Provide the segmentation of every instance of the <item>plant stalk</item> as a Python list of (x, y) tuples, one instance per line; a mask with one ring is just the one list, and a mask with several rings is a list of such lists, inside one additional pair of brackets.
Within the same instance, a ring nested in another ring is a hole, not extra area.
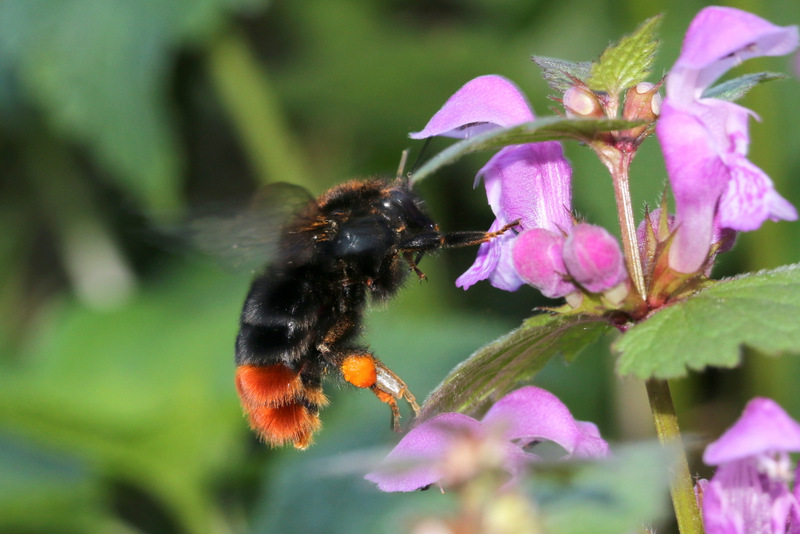
[(637, 239), (637, 226), (633, 211), (629, 185), (629, 168), (634, 154), (633, 152), (613, 150), (613, 156), (609, 154), (602, 154), (601, 158), (611, 173), (613, 182), (624, 255), (628, 272), (639, 295), (644, 299), (646, 295), (644, 276)]
[(672, 465), (670, 481), (670, 491), (678, 527), (681, 534), (703, 534), (702, 520), (697, 504), (690, 472), (670, 391), (669, 385), (666, 380), (651, 379), (646, 381), (646, 387), (649, 401), (659, 441), (662, 445), (676, 447), (680, 453)]
[(209, 75), (221, 104), (241, 140), (243, 148), (261, 185), (277, 181), (287, 181), (305, 187), (313, 192), (318, 189), (314, 176), (305, 163), (306, 159), (300, 140), (294, 136), (282, 111), (279, 100), (265, 69), (260, 65), (248, 42), (238, 33), (230, 31), (221, 33), (213, 42), (208, 52), (207, 63)]

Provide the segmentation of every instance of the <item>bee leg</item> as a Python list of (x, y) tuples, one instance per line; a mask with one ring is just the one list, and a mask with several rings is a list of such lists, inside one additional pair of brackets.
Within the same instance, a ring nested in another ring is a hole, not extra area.
[(331, 352), (331, 347), (343, 337), (352, 331), (355, 327), (355, 322), (350, 318), (344, 318), (328, 331), (320, 343), (318, 343), (316, 347), (322, 354), (328, 356)]
[(420, 408), (415, 398), (406, 385), (399, 377), (367, 351), (350, 353), (341, 361), (340, 369), (345, 380), (354, 385), (361, 388), (370, 388), (379, 399), (390, 406), (392, 413), (392, 425), (395, 432), (400, 430), (399, 420), (401, 416), (397, 400), (405, 399), (414, 411), (415, 415), (419, 414)]
[(415, 259), (412, 252), (404, 252), (403, 256), (405, 260), (418, 277), (420, 281), (427, 280), (427, 276), (418, 268), (417, 264), (421, 258), (421, 252)]

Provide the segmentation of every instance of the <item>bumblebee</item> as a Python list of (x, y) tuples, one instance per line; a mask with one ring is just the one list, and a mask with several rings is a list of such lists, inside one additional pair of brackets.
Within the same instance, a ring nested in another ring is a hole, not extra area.
[(369, 389), (391, 408), (393, 427), (398, 431), (400, 412), (397, 402), (404, 399), (417, 414), (420, 408), (406, 384), (358, 341), (363, 313), (368, 301), (385, 300), (396, 293), (411, 271), (424, 280), (424, 276), (417, 266), (424, 254), (435, 250), (483, 243), (509, 230), (515, 223), (494, 232), (469, 232), (443, 233), (425, 212), (420, 198), (412, 191), (406, 178), (391, 180), (351, 180), (328, 191), (302, 208), (281, 230), (275, 259), (253, 282), (243, 306), (236, 344), (236, 387), (251, 428), (264, 441), (275, 447), (292, 443), (297, 449), (307, 449), (321, 425), (319, 412), (328, 402), (322, 387), (323, 376), (336, 375), (358, 388)]

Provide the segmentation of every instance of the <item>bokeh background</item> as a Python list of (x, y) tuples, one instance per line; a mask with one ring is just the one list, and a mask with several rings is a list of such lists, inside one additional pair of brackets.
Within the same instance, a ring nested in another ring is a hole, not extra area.
[[(554, 104), (529, 57), (534, 54), (586, 61), (649, 16), (665, 12), (655, 79), (675, 60), (687, 24), (704, 3), (694, 1), (580, 0), (305, 0), (1, 0), (0, 19), (0, 533), (86, 533), (401, 532), (413, 514), (441, 507), (447, 497), (434, 492), (382, 496), (360, 476), (398, 438), (389, 430), (389, 410), (369, 393), (329, 384), (332, 405), (323, 412), (324, 430), (310, 451), (270, 450), (250, 437), (232, 385), (233, 347), (239, 311), (252, 274), (228, 270), (194, 254), (165, 229), (194, 208), (243, 200), (269, 181), (292, 181), (317, 194), (346, 178), (394, 174), (403, 148), (420, 153), (406, 133), (420, 129), (451, 93), (474, 76), (497, 72), (519, 83), (540, 116)], [(474, 250), (459, 250), (424, 259), (429, 284), (411, 283), (391, 305), (370, 311), (368, 340), (375, 351), (423, 398), (457, 361), (516, 325), (543, 302), (530, 287), (509, 295), (482, 283), (465, 293), (452, 283), (474, 259)], [(798, 361), (747, 353), (742, 369), (707, 373), (674, 383), (680, 418), (696, 450), (730, 423), (753, 394), (773, 396), (798, 418)], [(555, 360), (536, 381), (561, 397), (579, 418), (596, 421), (607, 438), (619, 441), (649, 437), (653, 432), (640, 384), (615, 378), (606, 339), (569, 366)], [(770, 174), (785, 197), (800, 206), (800, 91), (796, 77), (758, 87), (743, 101), (763, 118), (752, 125), (752, 160)], [(473, 175), (488, 155), (469, 157), (419, 185), (433, 215), (445, 230), (488, 228), (492, 218), (481, 188), (472, 190)], [(768, 223), (759, 231), (741, 237), (737, 247), (722, 259), (718, 276), (800, 261), (800, 224)], [(575, 168), (575, 208), (589, 220), (618, 232), (608, 176), (589, 151), (572, 143), (565, 149)], [(666, 177), (657, 144), (650, 139), (633, 165), (633, 193), (637, 206), (657, 202)], [(730, 2), (780, 24), (800, 23), (800, 3), (780, 0)], [(793, 71), (792, 57), (749, 61), (736, 74), (764, 70)]]

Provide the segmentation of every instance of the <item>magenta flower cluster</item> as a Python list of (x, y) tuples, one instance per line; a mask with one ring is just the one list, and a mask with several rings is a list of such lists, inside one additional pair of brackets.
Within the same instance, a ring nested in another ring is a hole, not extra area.
[[(518, 221), (514, 229), (480, 246), (475, 263), (456, 280), (464, 290), (482, 280), (510, 292), (528, 283), (550, 298), (566, 297), (573, 311), (585, 300), (570, 297), (589, 295), (591, 301), (581, 312), (598, 303), (600, 313), (624, 309), (635, 322), (674, 298), (685, 298), (679, 284), (706, 280), (715, 255), (730, 248), (737, 232), (757, 230), (766, 220), (797, 220), (797, 209), (777, 192), (771, 179), (748, 159), (750, 109), (716, 97), (712, 85), (732, 67), (752, 57), (785, 55), (798, 48), (798, 27), (779, 27), (749, 13), (731, 8), (707, 7), (698, 14), (688, 29), (679, 57), (665, 80), (663, 102), (657, 94), (660, 85), (640, 84), (627, 90), (624, 106), (634, 117), (654, 121), (675, 203), (675, 214), (664, 213), (666, 202), (631, 232), (623, 232), (625, 248), (643, 256), (637, 286), (645, 285), (643, 272), (649, 267), (647, 285), (629, 308), (614, 299), (633, 285), (626, 265), (637, 264), (624, 256), (617, 240), (605, 229), (576, 219), (572, 213), (572, 170), (558, 141), (519, 144), (500, 149), (477, 174), (475, 185), (482, 179), (494, 218), (490, 232)], [(536, 458), (529, 446), (547, 439), (563, 447), (566, 457), (596, 458), (608, 455), (608, 446), (592, 423), (578, 422), (554, 395), (535, 387), (523, 387), (503, 397), (479, 420), (460, 413), (441, 413), (414, 427), (367, 478), (384, 491), (410, 491), (436, 484), (443, 487), (457, 485), (480, 471), (503, 472), (509, 481), (515, 481)], [(797, 473), (788, 454), (800, 452), (800, 426), (770, 399), (753, 399), (738, 422), (705, 452), (704, 462), (718, 467), (714, 476), (696, 485), (707, 534), (800, 534), (800, 487), (791, 485)], [(517, 86), (499, 75), (478, 76), (460, 88), (413, 138), (440, 136), (467, 138), (495, 128), (508, 128), (535, 120), (534, 113)], [(592, 91), (582, 80), (569, 76), (576, 84), (563, 96), (568, 117), (616, 118), (618, 100), (609, 106), (609, 97)], [(608, 150), (634, 149), (653, 129), (650, 123), (620, 132), (603, 132)]]
[[(527, 282), (549, 297), (556, 298), (578, 291), (577, 284), (592, 292), (601, 292), (618, 284), (627, 277), (620, 248), (612, 236), (601, 228), (585, 224), (574, 225), (571, 210), (571, 187), (572, 171), (559, 142), (552, 141), (504, 147), (477, 173), (477, 180), (483, 179), (489, 203), (496, 217), (489, 231), (497, 230), (510, 222), (519, 221), (519, 234), (508, 233), (480, 247), (476, 261), (455, 283), (465, 289), (486, 278), (493, 286), (512, 292)], [(466, 138), (493, 128), (513, 126), (534, 120), (534, 115), (524, 96), (514, 84), (501, 76), (489, 75), (476, 78), (459, 89), (432, 118), (422, 131), (410, 135), (413, 139), (439, 135)]]
[[(710, 252), (721, 234), (729, 238), (733, 232), (756, 230), (766, 220), (796, 220), (796, 209), (776, 192), (770, 178), (747, 159), (749, 110), (731, 102), (703, 96), (713, 82), (733, 66), (748, 58), (788, 54), (798, 46), (797, 27), (778, 27), (754, 15), (733, 8), (711, 7), (701, 10), (690, 26), (680, 55), (666, 80), (666, 90), (656, 127), (676, 204), (674, 226), (676, 233), (669, 257), (669, 266), (680, 274), (707, 271)], [(456, 282), (465, 289), (486, 278), (493, 286), (512, 292), (527, 282), (552, 299), (578, 292), (602, 293), (627, 280), (623, 256), (614, 238), (602, 228), (572, 221), (571, 204), (572, 170), (557, 141), (503, 147), (478, 173), (476, 181), (483, 179), (489, 204), (497, 218), (489, 230), (496, 230), (519, 219), (518, 233), (509, 233), (480, 247), (476, 261)], [(474, 79), (460, 88), (413, 138), (424, 138), (439, 135), (466, 138), (494, 128), (509, 127), (534, 120), (533, 112), (516, 85), (501, 76), (489, 75)]]
[(717, 466), (716, 472), (710, 481), (701, 479), (695, 488), (702, 511), (706, 534), (800, 534), (800, 487), (796, 484), (790, 488), (798, 473), (788, 454), (800, 452), (800, 424), (792, 418), (773, 400), (765, 398), (755, 398), (747, 405), (740, 419), (717, 440), (706, 448), (703, 459), (706, 464)]
[(732, 8), (710, 7), (701, 11), (690, 25), (679, 57), (666, 79), (666, 92), (656, 130), (663, 151), (676, 206), (675, 223), (677, 230), (674, 245), (670, 251), (670, 264), (675, 270), (686, 273), (696, 271), (703, 267), (712, 244), (714, 232), (720, 228), (738, 231), (757, 230), (765, 220), (797, 220), (797, 213), (794, 207), (776, 192), (769, 177), (747, 159), (749, 141), (748, 120), (752, 112), (734, 103), (703, 96), (712, 83), (732, 67), (752, 57), (786, 55), (798, 47), (798, 30), (796, 26), (786, 27), (776, 26), (752, 14)]

